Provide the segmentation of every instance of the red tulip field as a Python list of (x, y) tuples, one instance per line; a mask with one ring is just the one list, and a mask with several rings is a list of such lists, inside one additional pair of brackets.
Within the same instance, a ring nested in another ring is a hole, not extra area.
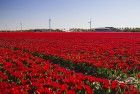
[(64, 33), (31, 33), (16, 32), (14, 33), (0, 33), (0, 94), (140, 94), (140, 33), (100, 33), (102, 32), (96, 33)]

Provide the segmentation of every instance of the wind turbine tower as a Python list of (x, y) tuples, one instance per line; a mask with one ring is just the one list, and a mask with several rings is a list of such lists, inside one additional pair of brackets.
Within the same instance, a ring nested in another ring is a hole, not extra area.
[(92, 25), (92, 20), (90, 19), (89, 23), (88, 21), (90, 29), (91, 31)]
[(49, 19), (49, 29), (51, 32), (51, 19)]
[(23, 25), (21, 21), (20, 23), (21, 33), (22, 31), (22, 25)]

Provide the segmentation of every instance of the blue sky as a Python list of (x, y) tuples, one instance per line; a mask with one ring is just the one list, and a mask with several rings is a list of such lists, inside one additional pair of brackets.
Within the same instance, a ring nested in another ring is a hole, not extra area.
[(48, 19), (51, 18), (52, 20), (52, 28), (80, 28), (89, 28), (88, 20), (89, 21), (91, 17), (92, 19), (92, 27), (103, 27), (107, 26), (122, 27), (140, 27), (140, 0), (0, 0), (0, 29), (11, 29), (9, 30), (16, 29), (14, 30), (20, 29), (20, 22), (24, 23), (23, 24), (23, 29), (45, 28), (48, 28)]

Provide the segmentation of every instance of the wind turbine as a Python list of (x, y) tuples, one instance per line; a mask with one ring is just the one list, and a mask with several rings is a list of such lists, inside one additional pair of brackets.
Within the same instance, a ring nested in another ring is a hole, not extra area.
[(88, 21), (90, 29), (91, 31), (92, 25), (92, 21), (91, 17), (89, 23)]
[(51, 32), (51, 19), (49, 19), (49, 29)]
[(22, 22), (20, 22), (20, 27), (22, 33), (22, 24), (23, 26)]

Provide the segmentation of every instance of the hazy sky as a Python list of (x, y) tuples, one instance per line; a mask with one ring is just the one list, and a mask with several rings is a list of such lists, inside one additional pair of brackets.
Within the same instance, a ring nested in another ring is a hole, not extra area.
[(20, 22), (24, 23), (23, 24), (23, 28), (25, 29), (38, 28), (48, 28), (48, 19), (51, 18), (52, 20), (52, 28), (89, 28), (88, 20), (89, 21), (91, 17), (92, 19), (92, 27), (103, 27), (107, 26), (122, 27), (140, 27), (140, 0), (0, 0), (0, 29), (20, 29)]

